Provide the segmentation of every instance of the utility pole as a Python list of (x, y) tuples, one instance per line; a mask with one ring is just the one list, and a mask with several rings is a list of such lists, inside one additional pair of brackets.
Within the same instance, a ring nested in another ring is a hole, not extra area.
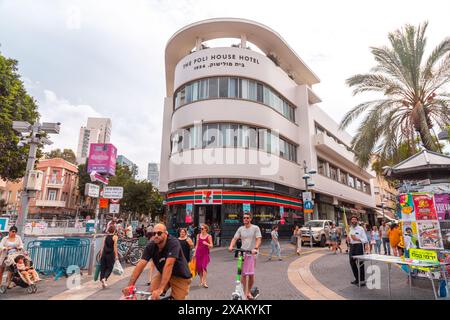
[[(305, 159), (303, 163), (304, 174), (302, 178), (305, 180), (305, 192), (309, 192), (309, 188), (307, 187), (311, 187), (314, 186), (314, 183), (310, 182), (308, 184), (308, 180), (311, 179), (311, 175), (315, 174), (317, 170), (311, 169), (308, 172), (307, 167)], [(313, 240), (312, 229), (311, 224), (309, 224), (310, 244), (311, 249), (313, 246)], [(303, 207), (304, 212), (305, 210), (305, 202), (304, 200)], [(305, 221), (306, 219), (306, 214), (304, 213)], [(312, 209), (307, 209), (310, 210)]]
[(28, 184), (30, 172), (34, 169), (38, 145), (43, 144), (53, 144), (50, 140), (45, 137), (45, 133), (51, 133), (58, 134), (60, 129), (60, 123), (42, 123), (37, 122), (32, 125), (30, 123), (23, 121), (13, 121), (13, 130), (22, 134), (25, 133), (26, 139), (22, 138), (18, 145), (18, 146), (22, 146), (28, 143), (30, 146), (25, 174), (23, 184), (23, 189), (21, 193), (21, 205), (16, 222), (18, 230), (18, 234), (23, 238), (24, 236), (24, 229), (27, 221), (29, 198), (34, 197), (36, 192), (28, 189)]

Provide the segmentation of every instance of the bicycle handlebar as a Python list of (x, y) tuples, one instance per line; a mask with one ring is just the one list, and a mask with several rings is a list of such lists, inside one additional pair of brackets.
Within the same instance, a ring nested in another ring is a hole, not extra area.
[(234, 247), (232, 251), (235, 251), (245, 253), (253, 253), (253, 251), (251, 250), (237, 249), (239, 248), (234, 249)]

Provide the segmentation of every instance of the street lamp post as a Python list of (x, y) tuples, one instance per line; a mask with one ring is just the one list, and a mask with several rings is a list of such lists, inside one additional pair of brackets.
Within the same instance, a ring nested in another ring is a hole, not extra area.
[(28, 190), (28, 182), (30, 171), (34, 169), (38, 145), (43, 144), (53, 144), (50, 140), (45, 137), (45, 134), (58, 134), (60, 129), (60, 123), (42, 123), (37, 122), (32, 125), (25, 121), (13, 121), (13, 130), (25, 135), (26, 139), (22, 138), (18, 145), (18, 146), (22, 146), (28, 143), (30, 146), (25, 174), (23, 184), (23, 189), (21, 193), (21, 204), (16, 223), (18, 229), (18, 233), (22, 238), (24, 235), (24, 230), (27, 220), (29, 199), (31, 196), (30, 190)]
[[(304, 174), (302, 178), (305, 180), (305, 192), (307, 192), (309, 191), (308, 187), (313, 187), (314, 185), (314, 183), (312, 182), (308, 182), (309, 179), (311, 179), (311, 175), (315, 174), (317, 170), (311, 169), (308, 171), (306, 164), (306, 161), (304, 161), (303, 170), (304, 168)], [(313, 246), (313, 240), (312, 229), (311, 224), (309, 224), (310, 244), (311, 249)], [(306, 219), (306, 214), (305, 217)]]

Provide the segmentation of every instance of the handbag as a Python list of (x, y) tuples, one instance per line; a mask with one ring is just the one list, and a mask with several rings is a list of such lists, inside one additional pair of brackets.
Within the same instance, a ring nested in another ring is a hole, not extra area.
[(190, 271), (192, 275), (192, 277), (195, 277), (196, 275), (196, 259), (194, 258), (192, 258), (188, 265)]
[(99, 277), (100, 273), (101, 265), (100, 263), (97, 263), (95, 267), (94, 277), (94, 281), (97, 281)]
[(119, 275), (119, 276), (123, 274), (124, 271), (122, 266), (119, 260), (116, 260), (114, 264), (113, 271), (113, 272), (115, 275)]

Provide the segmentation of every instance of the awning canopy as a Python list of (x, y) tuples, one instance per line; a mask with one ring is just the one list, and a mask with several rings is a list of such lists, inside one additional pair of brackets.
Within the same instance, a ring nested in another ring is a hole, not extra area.
[(387, 214), (385, 213), (387, 212), (385, 212), (383, 217), (383, 212), (380, 210), (376, 210), (377, 216), (377, 218), (382, 218), (386, 219), (390, 221), (395, 221), (397, 220), (391, 217)]

